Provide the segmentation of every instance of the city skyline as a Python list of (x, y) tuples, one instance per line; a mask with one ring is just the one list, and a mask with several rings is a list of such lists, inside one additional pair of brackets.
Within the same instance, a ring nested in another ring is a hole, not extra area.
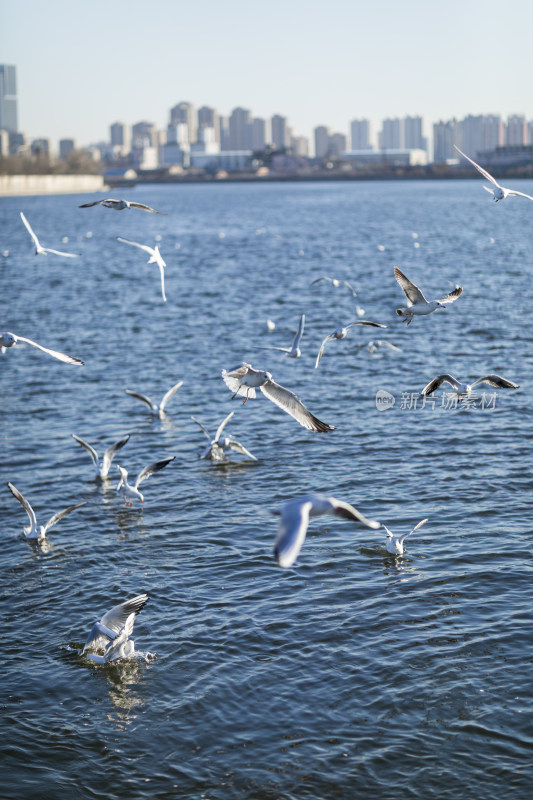
[[(449, 0), (445, 10), (430, 10), (419, 0), (380, 4), (379, 9), (357, 3), (332, 0), (325, 14), (322, 2), (271, 2), (266, 15), (262, 6), (231, 0), (222, 6), (210, 0), (203, 2), (201, 15), (188, 4), (156, 1), (148, 7), (138, 0), (107, 5), (98, 0), (91, 4), (91, 14), (77, 22), (66, 0), (51, 0), (45, 7), (31, 0), (22, 7), (14, 3), (4, 8), (0, 48), (2, 62), (17, 65), (20, 129), (30, 138), (51, 138), (55, 149), (60, 138), (73, 138), (82, 146), (107, 139), (109, 125), (118, 118), (130, 125), (147, 118), (161, 130), (167, 126), (169, 108), (187, 98), (197, 107), (210, 106), (226, 117), (238, 106), (250, 109), (254, 117), (269, 119), (276, 114), (287, 118), (294, 135), (312, 139), (314, 129), (322, 124), (349, 137), (351, 119), (370, 119), (377, 134), (381, 119), (422, 115), (429, 123), (476, 114), (524, 115), (533, 119), (533, 100), (527, 67), (528, 33), (533, 22), (533, 6), (524, 0), (510, 0), (503, 15), (495, 2)], [(504, 57), (498, 49), (507, 44)]]

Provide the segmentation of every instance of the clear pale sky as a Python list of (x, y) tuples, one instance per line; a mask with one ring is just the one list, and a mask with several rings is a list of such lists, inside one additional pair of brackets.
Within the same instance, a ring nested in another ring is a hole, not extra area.
[(225, 115), (238, 105), (250, 109), (253, 115), (268, 118), (277, 113), (287, 116), (295, 134), (311, 137), (314, 126), (322, 124), (348, 134), (350, 119), (365, 117), (374, 120), (376, 130), (385, 116), (424, 115), (429, 122), (480, 113), (523, 114), (533, 120), (533, 0), (367, 0), (198, 0), (191, 2), (175, 0), (0, 0), (0, 63), (17, 65), (19, 128), (30, 137), (75, 138), (80, 146), (108, 139), (110, 124), (118, 120), (131, 124), (145, 119), (165, 128), (170, 107), (181, 101), (212, 106)]

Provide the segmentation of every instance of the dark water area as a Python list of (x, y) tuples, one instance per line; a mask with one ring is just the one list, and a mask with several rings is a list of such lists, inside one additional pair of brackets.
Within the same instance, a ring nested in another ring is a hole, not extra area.
[[(0, 198), (1, 325), (4, 329), (81, 358), (86, 366), (69, 366), (22, 344), (0, 355), (1, 424), (2, 624), (3, 797), (10, 798), (284, 798), (527, 798), (533, 779), (532, 670), (532, 335), (533, 204), (519, 197), (494, 204), (476, 181), (143, 186), (124, 194), (169, 214), (77, 208), (88, 196)], [(295, 566), (281, 570), (272, 554), (278, 520), (270, 513), (294, 497), (316, 491), (338, 497), (401, 534), (427, 516), (428, 523), (407, 540), (403, 557), (387, 554), (384, 534), (330, 516), (313, 519)], [(150, 596), (133, 629), (136, 649), (156, 656), (98, 666), (76, 654), (92, 625), (112, 605), (144, 591)], [(328, 434), (312, 434), (261, 395), (245, 404), (232, 398), (219, 373), (244, 361), (272, 372), (277, 381), (296, 392), (316, 416), (336, 427)], [(485, 405), (446, 405), (441, 388), (424, 408), (416, 397), (426, 382), (443, 371), (469, 382), (495, 372), (521, 385), (515, 392), (479, 386)], [(461, 284), (465, 292), (455, 303), (407, 326), (394, 313), (405, 300), (392, 272), (396, 264), (433, 299)], [(226, 464), (199, 459), (207, 442), (192, 414), (212, 433), (232, 409), (228, 431), (259, 459), (253, 463), (232, 452)], [(8, 480), (29, 498), (42, 524), (57, 510), (87, 501), (50, 531), (44, 546), (24, 540), (25, 513), (5, 485)], [(141, 486), (146, 502), (128, 507), (116, 493), (119, 463), (135, 475), (145, 464), (172, 455), (176, 460)], [(108, 482), (96, 483), (89, 455), (70, 437), (74, 432), (102, 452), (128, 432), (131, 440), (115, 458)], [(353, 327), (345, 339), (328, 343), (318, 370), (313, 367), (321, 341), (333, 329), (356, 319), (356, 304), (387, 330)], [(158, 269), (142, 251), (115, 241), (119, 236), (161, 248), (166, 267), (166, 305), (161, 299)], [(80, 259), (36, 256), (18, 213), (23, 210), (45, 247), (80, 253)], [(137, 390), (157, 401), (178, 380), (184, 380), (161, 419), (124, 391)], [(299, 360), (262, 347), (289, 346), (302, 312), (307, 316)], [(310, 283), (323, 275), (351, 282), (358, 296), (326, 282)], [(402, 349), (369, 352), (361, 347), (378, 337)], [(383, 411), (375, 406), (379, 389), (391, 393), (395, 403)], [(531, 181), (516, 181), (512, 187), (532, 194)]]

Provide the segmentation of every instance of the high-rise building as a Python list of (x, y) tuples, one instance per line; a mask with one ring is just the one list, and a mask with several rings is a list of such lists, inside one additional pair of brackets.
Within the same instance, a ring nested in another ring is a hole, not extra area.
[(301, 136), (291, 136), (291, 140), (290, 145), (293, 154), (297, 156), (308, 157), (309, 153), (309, 142), (307, 137)]
[(0, 130), (5, 130), (9, 133), (16, 133), (18, 129), (17, 94), (16, 81), (16, 67), (13, 65), (0, 64)]
[(372, 140), (372, 123), (367, 119), (357, 119), (350, 122), (351, 142), (351, 150), (369, 150), (373, 149)]
[(62, 160), (66, 160), (71, 152), (76, 148), (76, 144), (74, 139), (61, 139), (59, 142), (59, 158)]
[(140, 148), (148, 146), (157, 146), (156, 125), (146, 121), (142, 121), (132, 126), (132, 146), (135, 148)]
[(347, 150), (347, 138), (345, 134), (339, 133), (334, 133), (329, 135), (328, 150), (328, 154), (331, 155), (339, 156)]
[[(217, 142), (220, 143), (220, 128), (219, 113), (213, 108), (205, 106), (199, 108), (197, 113), (198, 127), (199, 131), (204, 128), (209, 128), (215, 130), (215, 137)], [(202, 141), (200, 135), (198, 135), (198, 141)]]
[(507, 121), (505, 127), (505, 134), (504, 141), (506, 146), (522, 146), (528, 144), (528, 135), (526, 117), (522, 115), (512, 115), (507, 117)]
[(457, 120), (454, 118), (451, 120), (438, 122), (433, 124), (433, 161), (436, 163), (444, 163), (449, 159), (455, 159), (459, 156), (454, 148), (454, 144), (460, 145), (460, 128)]
[(317, 126), (314, 130), (315, 158), (326, 158), (329, 154), (329, 141), (331, 133), (329, 128), (326, 126)]
[(250, 110), (238, 107), (231, 112), (229, 119), (229, 149), (235, 151), (251, 149), (251, 129)]
[(129, 152), (131, 148), (131, 132), (129, 126), (128, 126), (121, 122), (115, 122), (110, 127), (110, 143), (112, 147), (120, 148), (123, 154), (125, 154)]
[(401, 149), (405, 149), (404, 136), (404, 120), (397, 118), (382, 120), (382, 129), (379, 135), (379, 148), (382, 150)]
[(251, 148), (255, 151), (265, 149), (267, 141), (266, 128), (267, 128), (266, 121), (262, 118), (255, 117), (251, 123)]
[(423, 118), (418, 116), (414, 117), (407, 116), (402, 120), (403, 124), (403, 134), (404, 140), (403, 147), (407, 149), (418, 149), (427, 151), (428, 141), (424, 133), (425, 122)]
[(460, 121), (461, 137), (461, 144), (459, 145), (464, 152), (475, 160), (478, 152), (492, 150), (499, 146), (503, 146), (503, 123), (500, 115), (484, 115), (474, 116), (470, 115)]
[(189, 142), (195, 142), (197, 139), (197, 134), (198, 120), (195, 108), (193, 104), (189, 102), (180, 102), (170, 110), (170, 125), (181, 124), (186, 124), (188, 127)]
[(271, 141), (275, 148), (279, 149), (283, 149), (288, 147), (290, 143), (290, 133), (286, 118), (277, 114), (271, 117)]

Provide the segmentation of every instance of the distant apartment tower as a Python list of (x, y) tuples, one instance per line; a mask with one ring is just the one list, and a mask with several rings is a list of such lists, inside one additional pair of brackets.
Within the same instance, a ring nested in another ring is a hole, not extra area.
[(255, 117), (251, 123), (251, 146), (252, 150), (256, 151), (265, 149), (267, 142), (267, 128), (266, 119)]
[(59, 142), (59, 158), (62, 160), (66, 160), (71, 152), (76, 148), (76, 144), (74, 139), (61, 139)]
[(450, 159), (455, 159), (459, 156), (454, 148), (455, 143), (460, 147), (460, 128), (457, 120), (454, 117), (452, 120), (436, 122), (433, 126), (433, 161), (436, 163), (444, 163)]
[[(198, 131), (200, 131), (205, 128), (212, 128), (215, 132), (215, 138), (218, 143), (220, 143), (220, 126), (219, 113), (213, 108), (205, 106), (199, 108), (197, 113)], [(200, 141), (200, 135), (198, 134), (198, 140)]]
[(525, 116), (521, 115), (512, 115), (507, 117), (507, 121), (505, 127), (504, 143), (508, 146), (523, 146), (528, 144), (528, 128)]
[(494, 150), (497, 147), (503, 145), (503, 123), (500, 115), (483, 115), (475, 116), (469, 115), (461, 121), (460, 125), (461, 135), (461, 142), (460, 146), (463, 151), (472, 158), (476, 159), (478, 152)]
[(139, 148), (149, 146), (157, 146), (157, 132), (155, 124), (146, 121), (142, 121), (132, 126), (132, 146), (135, 148)]
[(229, 144), (229, 121), (228, 116), (220, 115), (219, 120), (220, 142), (220, 149), (223, 151), (227, 151), (230, 149)]
[(16, 133), (18, 129), (17, 94), (16, 81), (16, 67), (13, 65), (0, 64), (0, 130), (4, 130), (10, 133)]
[(389, 118), (382, 121), (382, 129), (379, 135), (379, 146), (381, 150), (401, 149), (405, 149), (404, 128), (404, 120), (397, 118)]
[(113, 148), (120, 148), (123, 154), (128, 153), (131, 149), (131, 132), (129, 126), (121, 122), (115, 122), (110, 127), (110, 143)]
[(290, 143), (290, 130), (287, 123), (287, 118), (276, 114), (271, 117), (271, 142), (276, 149), (281, 149), (289, 147)]
[(198, 124), (196, 111), (194, 105), (189, 102), (180, 102), (170, 110), (170, 125), (181, 124), (187, 124), (188, 130), (189, 142), (195, 142), (197, 139), (197, 130)]
[(251, 149), (251, 127), (250, 110), (238, 107), (231, 112), (229, 119), (229, 150), (234, 151), (239, 151)]
[(303, 136), (292, 136), (291, 139), (290, 146), (292, 151), (295, 156), (308, 157), (309, 153), (309, 142), (307, 138)]
[(373, 149), (372, 140), (372, 127), (371, 122), (367, 119), (355, 119), (350, 124), (351, 150), (369, 150)]
[(326, 126), (317, 126), (314, 130), (315, 158), (326, 158), (329, 154), (329, 141), (331, 133), (330, 129)]
[(413, 117), (407, 116), (402, 120), (404, 129), (403, 133), (404, 141), (403, 147), (407, 149), (418, 149), (427, 151), (428, 145), (428, 141), (424, 131), (425, 127), (425, 122), (423, 118), (418, 116)]
[(329, 155), (339, 156), (347, 150), (347, 138), (345, 134), (339, 133), (334, 133), (329, 135)]

